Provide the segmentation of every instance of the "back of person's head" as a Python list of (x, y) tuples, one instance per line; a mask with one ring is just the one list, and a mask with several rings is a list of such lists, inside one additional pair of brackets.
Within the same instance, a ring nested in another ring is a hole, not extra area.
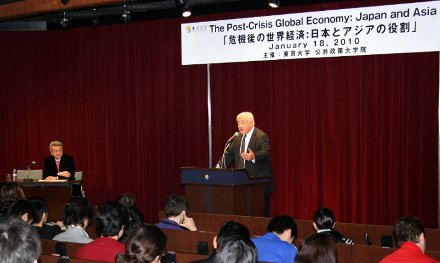
[(32, 223), (33, 220), (35, 216), (34, 208), (32, 204), (27, 200), (17, 200), (9, 209), (7, 218), (19, 218), (28, 223)]
[(2, 182), (0, 188), (0, 202), (14, 202), (18, 200), (22, 200), (25, 199), (25, 196), (22, 188), (15, 182)]
[(282, 234), (285, 230), (291, 229), (291, 236), (292, 236), (294, 240), (297, 236), (297, 226), (294, 219), (290, 216), (284, 215), (280, 216), (277, 216), (272, 218), (269, 223), (267, 227), (267, 231), (270, 232), (274, 232), (278, 234)]
[(330, 236), (322, 234), (312, 234), (304, 240), (304, 242), (301, 247), (299, 252), (295, 258), (295, 263), (335, 263), (337, 258), (337, 254), (335, 242), (331, 238)]
[(331, 210), (327, 208), (318, 208), (314, 214), (314, 218), (313, 220), (316, 226), (319, 230), (322, 229), (331, 229), (334, 227), (335, 221), (335, 216), (332, 210)]
[(395, 233), (398, 245), (400, 246), (401, 244), (405, 242), (410, 241), (414, 243), (419, 243), (419, 238), (420, 234), (424, 233), (425, 231), (423, 226), (421, 222), (418, 218), (412, 216), (408, 216), (406, 217), (402, 217), (396, 221), (395, 226)]
[(125, 207), (118, 203), (114, 202), (106, 202), (101, 205), (98, 209), (96, 217), (96, 229), (98, 236), (105, 237), (112, 237), (117, 235), (121, 230), (128, 222), (128, 217), (127, 212)]
[(25, 196), (23, 191), (21, 187), (15, 182), (1, 182), (0, 185), (0, 221), (6, 220), (7, 218), (9, 209), (16, 201), (25, 199)]
[(245, 239), (250, 239), (250, 232), (247, 227), (242, 224), (235, 221), (229, 221), (225, 223), (224, 223), (219, 232), (217, 236), (216, 242), (217, 244), (217, 250), (220, 250), (227, 242), (231, 236), (239, 236)]
[(117, 197), (116, 202), (124, 206), (125, 207), (135, 206), (136, 204), (136, 199), (134, 195), (130, 193), (126, 193)]
[(37, 224), (41, 222), (43, 218), (44, 213), (48, 213), (48, 208), (47, 203), (44, 199), (37, 197), (32, 197), (34, 198), (29, 198), (28, 200), (32, 205), (34, 209), (35, 215), (33, 222), (33, 224)]
[(222, 248), (218, 250), (215, 256), (214, 261), (216, 263), (253, 263), (257, 261), (257, 251), (255, 246), (252, 241), (248, 238), (244, 238), (240, 236), (235, 235), (230, 237), (226, 243)]
[(71, 225), (84, 225), (84, 221), (87, 219), (92, 222), (94, 214), (93, 208), (89, 200), (84, 197), (78, 196), (73, 197), (66, 203), (64, 211), (64, 223), (66, 226)]
[(167, 240), (165, 234), (157, 227), (153, 225), (148, 225), (146, 224), (137, 229), (129, 239), (126, 244), (126, 252), (121, 254), (117, 255), (116, 260), (117, 263), (130, 263), (153, 262), (158, 256), (160, 257), (165, 254), (165, 249)]
[(19, 219), (12, 219), (0, 224), (0, 262), (5, 263), (32, 263), (37, 261), (41, 252), (40, 240), (35, 228)]
[(140, 227), (144, 224), (144, 217), (142, 213), (137, 207), (133, 206), (128, 206), (126, 208), (128, 216), (128, 223), (125, 225), (124, 232), (123, 236), (120, 238), (120, 242), (124, 242), (125, 243), (132, 234)]
[(187, 209), (187, 202), (185, 197), (180, 195), (174, 194), (172, 194), (167, 198), (165, 206), (165, 215), (168, 217), (173, 217), (178, 216), (180, 215), (182, 211), (186, 211)]

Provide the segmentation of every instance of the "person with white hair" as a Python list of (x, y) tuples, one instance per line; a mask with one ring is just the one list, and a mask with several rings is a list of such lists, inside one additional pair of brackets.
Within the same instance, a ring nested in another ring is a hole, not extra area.
[(270, 143), (269, 138), (265, 132), (255, 126), (255, 122), (253, 114), (250, 112), (243, 112), (237, 115), (236, 120), (239, 133), (231, 137), (232, 141), (226, 148), (223, 155), (217, 164), (217, 168), (221, 168), (225, 169), (235, 162), (235, 167), (239, 169), (241, 168), (246, 170), (250, 177), (270, 177), (272, 181), (270, 185), (265, 188), (265, 206), (264, 208), (265, 216), (269, 217), (270, 198), (270, 194), (275, 191), (275, 186), (270, 154)]

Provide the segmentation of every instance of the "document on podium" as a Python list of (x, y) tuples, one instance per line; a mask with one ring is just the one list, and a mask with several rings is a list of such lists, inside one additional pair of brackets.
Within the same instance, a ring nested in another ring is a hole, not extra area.
[(47, 183), (55, 182), (53, 183), (60, 182), (67, 182), (67, 179), (57, 180), (49, 180), (47, 181), (43, 179), (39, 179), (41, 180), (38, 180), (38, 182), (49, 182)]

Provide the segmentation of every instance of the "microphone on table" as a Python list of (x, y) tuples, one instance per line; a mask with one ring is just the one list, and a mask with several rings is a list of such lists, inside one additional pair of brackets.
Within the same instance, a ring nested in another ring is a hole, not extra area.
[(28, 165), (27, 169), (30, 170), (31, 167), (36, 165), (36, 163), (37, 162), (33, 161)]
[(36, 163), (37, 162), (33, 161), (28, 165), (27, 170), (26, 179), (23, 180), (26, 181), (31, 181), (33, 180), (29, 178), (29, 174), (31, 169), (31, 167), (36, 165)]
[(225, 145), (221, 160), (220, 165), (220, 167), (218, 168), (226, 169), (225, 158), (225, 154), (227, 149), (230, 145), (235, 137), (239, 135), (238, 131), (237, 133), (236, 131), (228, 140)]

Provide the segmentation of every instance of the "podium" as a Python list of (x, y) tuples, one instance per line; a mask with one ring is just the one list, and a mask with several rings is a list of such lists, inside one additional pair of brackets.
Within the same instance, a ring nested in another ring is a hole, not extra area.
[(264, 216), (264, 190), (271, 182), (271, 177), (262, 177), (250, 178), (245, 169), (211, 169), (188, 167), (181, 167), (181, 182), (185, 187), (185, 193), (190, 211), (198, 212), (211, 213), (240, 215), (255, 216)]
[(55, 222), (58, 220), (62, 220), (63, 218), (65, 203), (72, 197), (73, 187), (81, 187), (81, 181), (64, 181), (66, 182), (56, 181), (43, 182), (35, 181), (28, 181), (18, 180), (17, 182), (23, 190), (27, 198), (32, 197), (40, 197), (46, 200), (49, 210), (49, 220)]

